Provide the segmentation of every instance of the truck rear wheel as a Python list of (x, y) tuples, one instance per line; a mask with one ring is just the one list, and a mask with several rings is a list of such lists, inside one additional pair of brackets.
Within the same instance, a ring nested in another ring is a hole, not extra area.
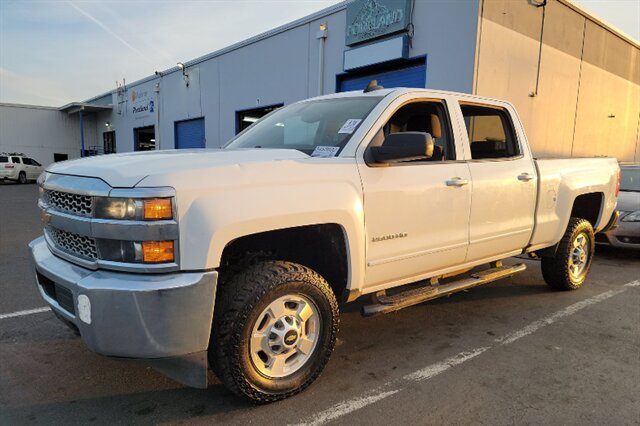
[(236, 275), (223, 285), (217, 297), (209, 355), (210, 364), (222, 382), (233, 392), (255, 403), (266, 403), (286, 398), (304, 390), (320, 375), (334, 348), (339, 322), (337, 301), (328, 283), (319, 275), (309, 268), (295, 263), (279, 261), (257, 263)]
[(25, 172), (21, 172), (19, 173), (18, 182), (21, 184), (26, 184), (27, 182), (27, 178)]
[(574, 290), (580, 288), (586, 279), (590, 270), (593, 258), (595, 246), (595, 240), (593, 228), (589, 221), (581, 218), (571, 218), (567, 229), (553, 257), (542, 257), (542, 272), (544, 280), (550, 287), (560, 290)]

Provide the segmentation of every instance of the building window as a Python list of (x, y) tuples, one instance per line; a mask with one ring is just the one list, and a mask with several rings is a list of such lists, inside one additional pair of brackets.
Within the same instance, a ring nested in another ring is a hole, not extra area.
[(116, 138), (115, 131), (109, 131), (103, 133), (103, 144), (104, 154), (108, 154), (115, 153), (116, 151)]
[(236, 134), (241, 132), (247, 128), (252, 124), (261, 118), (273, 111), (283, 106), (283, 104), (272, 105), (248, 110), (236, 111)]
[(134, 151), (146, 151), (155, 150), (156, 146), (155, 131), (154, 126), (147, 126), (134, 129)]
[(59, 153), (55, 153), (53, 154), (54, 162), (57, 162), (64, 161), (68, 160), (68, 154)]

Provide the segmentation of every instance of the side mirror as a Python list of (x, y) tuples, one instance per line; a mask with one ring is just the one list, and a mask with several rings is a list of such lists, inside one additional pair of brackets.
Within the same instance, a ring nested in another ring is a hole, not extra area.
[(434, 144), (432, 136), (428, 133), (418, 132), (404, 132), (400, 133), (392, 133), (386, 136), (381, 146), (376, 146), (369, 148), (374, 159), (378, 163), (394, 163), (403, 161), (427, 159), (432, 157), (434, 149)]

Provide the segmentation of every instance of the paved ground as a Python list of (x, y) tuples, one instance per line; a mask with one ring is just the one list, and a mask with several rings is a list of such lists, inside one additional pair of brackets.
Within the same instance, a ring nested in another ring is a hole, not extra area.
[(226, 391), (213, 376), (209, 390), (186, 389), (141, 364), (108, 359), (90, 353), (77, 338), (49, 312), (6, 318), (5, 314), (44, 306), (33, 286), (25, 244), (40, 233), (35, 186), (0, 185), (0, 424), (262, 424), (326, 423), (343, 424), (581, 424), (640, 424), (640, 282), (640, 256), (636, 253), (600, 249), (589, 282), (577, 292), (552, 292), (544, 285), (537, 262), (527, 261), (530, 270), (512, 278), (385, 316), (366, 319), (359, 316), (357, 304), (344, 307), (338, 346), (324, 374), (310, 389), (295, 398), (259, 408), (244, 403)]

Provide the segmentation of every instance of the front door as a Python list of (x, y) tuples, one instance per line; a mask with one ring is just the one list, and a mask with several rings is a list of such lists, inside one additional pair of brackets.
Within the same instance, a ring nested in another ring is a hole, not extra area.
[(435, 140), (434, 154), (429, 160), (405, 162), (382, 167), (367, 164), (366, 150), (359, 166), (364, 192), (364, 213), (367, 238), (366, 245), (366, 272), (365, 285), (370, 292), (389, 283), (400, 284), (427, 276), (432, 272), (463, 263), (468, 245), (468, 221), (471, 198), (471, 180), (467, 164), (463, 162), (456, 162), (455, 146), (447, 112), (443, 101), (412, 102), (398, 107), (391, 117), (377, 132), (370, 145), (380, 145), (387, 134), (408, 131), (430, 133)]
[(471, 157), (469, 164), (473, 186), (469, 231), (470, 244), (466, 260), (470, 262), (505, 254), (511, 254), (527, 246), (533, 231), (537, 183), (535, 167), (529, 153), (520, 141), (508, 111), (502, 108), (473, 104), (461, 104), (462, 113), (469, 138)]

